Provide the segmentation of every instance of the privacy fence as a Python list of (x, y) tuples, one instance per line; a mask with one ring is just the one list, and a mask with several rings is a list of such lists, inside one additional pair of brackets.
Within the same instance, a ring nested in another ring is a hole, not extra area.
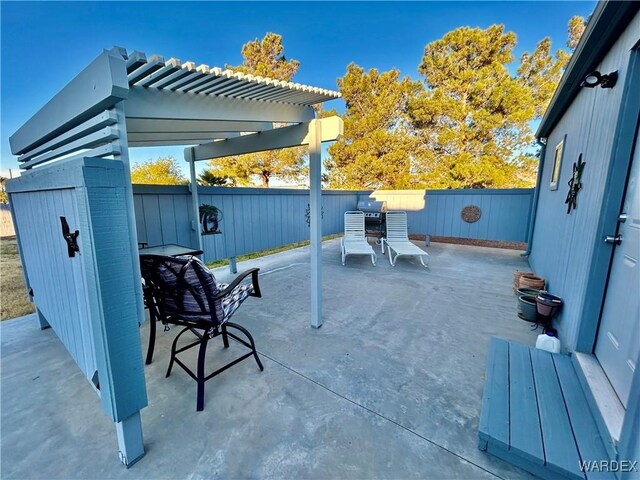
[[(359, 196), (366, 195), (373, 199), (387, 201), (387, 210), (403, 210), (408, 212), (409, 233), (500, 241), (526, 242), (528, 233), (533, 193), (533, 189), (511, 189), (507, 190), (416, 190), (390, 191), (323, 191), (323, 236), (343, 232), (343, 212), (356, 209)], [(198, 187), (200, 204), (213, 205), (221, 210), (220, 233), (203, 235), (204, 260), (208, 262), (298, 242), (309, 239), (309, 194), (308, 190), (208, 187)], [(187, 186), (157, 186), (133, 185), (138, 240), (151, 246), (172, 243), (195, 246), (197, 219), (193, 218), (191, 195)]]

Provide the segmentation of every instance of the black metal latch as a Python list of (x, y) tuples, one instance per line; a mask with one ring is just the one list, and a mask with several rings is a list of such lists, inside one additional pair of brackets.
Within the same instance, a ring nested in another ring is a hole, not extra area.
[(68, 257), (75, 257), (75, 253), (80, 251), (79, 247), (77, 243), (77, 238), (80, 232), (77, 230), (73, 233), (70, 232), (70, 228), (65, 217), (61, 215), (60, 219), (62, 227), (62, 231), (63, 237), (67, 243), (68, 249)]

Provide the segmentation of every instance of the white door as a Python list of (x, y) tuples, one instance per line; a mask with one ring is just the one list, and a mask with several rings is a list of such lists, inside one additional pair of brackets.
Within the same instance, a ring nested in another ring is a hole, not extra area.
[(595, 353), (599, 361), (621, 401), (626, 409), (632, 380), (640, 350), (640, 268), (638, 264), (640, 253), (640, 142), (637, 137), (640, 132), (636, 132), (636, 138), (632, 164), (621, 214), (618, 233), (622, 237), (619, 245), (614, 246), (613, 260), (596, 344)]

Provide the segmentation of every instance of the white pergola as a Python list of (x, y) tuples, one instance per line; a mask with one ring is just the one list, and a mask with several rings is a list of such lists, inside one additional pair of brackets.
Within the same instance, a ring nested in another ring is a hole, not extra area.
[[(320, 88), (245, 74), (173, 58), (166, 60), (160, 55), (148, 56), (138, 50), (129, 53), (119, 46), (103, 53), (10, 138), (12, 152), (19, 155), (20, 168), (27, 169), (82, 150), (85, 157), (116, 157), (129, 164), (127, 147), (171, 146), (188, 145), (184, 152), (185, 159), (190, 165), (194, 220), (199, 218), (195, 162), (248, 153), (308, 145), (310, 180), (311, 298), (311, 325), (316, 328), (322, 326), (321, 297), (321, 143), (336, 140), (342, 134), (343, 124), (339, 117), (317, 119), (312, 105), (339, 98), (341, 93)], [(55, 136), (56, 127), (87, 117), (88, 119), (61, 135)], [(114, 97), (118, 98), (112, 109), (106, 108), (94, 116), (91, 111), (79, 112), (83, 108), (93, 110), (114, 101)], [(202, 245), (201, 229), (194, 224), (200, 249)], [(87, 81), (92, 82), (93, 89), (87, 88)], [(286, 126), (274, 129), (274, 124)], [(59, 116), (68, 112), (68, 118)], [(42, 141), (52, 136), (54, 140)]]
[[(128, 290), (122, 290), (122, 279), (127, 275), (140, 278), (132, 188), (130, 179), (128, 148), (148, 146), (185, 146), (185, 159), (190, 165), (194, 228), (201, 247), (195, 162), (240, 154), (298, 146), (308, 146), (310, 167), (311, 325), (317, 328), (322, 325), (321, 256), (321, 142), (336, 140), (342, 133), (342, 120), (338, 117), (317, 119), (313, 105), (341, 97), (338, 92), (259, 77), (161, 57), (115, 47), (102, 53), (10, 137), (10, 147), (26, 173), (12, 188), (14, 193), (35, 188), (56, 189), (67, 185), (66, 172), (80, 161), (94, 165), (99, 158), (119, 160), (124, 164), (124, 198), (117, 200), (125, 213), (121, 218), (126, 228), (113, 233), (126, 244), (123, 267), (119, 270), (92, 255), (87, 243), (82, 254), (89, 278), (84, 284), (101, 285), (97, 290), (87, 291), (96, 317), (87, 319), (94, 335), (79, 335), (83, 342), (66, 344), (72, 355), (94, 355), (101, 386), (100, 393), (104, 410), (116, 423), (122, 461), (129, 466), (144, 454), (139, 410), (146, 405), (143, 366), (137, 359), (140, 354), (139, 334), (131, 319), (144, 320), (142, 293), (139, 280)], [(66, 271), (51, 273), (29, 264), (20, 249), (28, 286), (30, 270), (41, 277), (41, 288), (35, 300), (42, 327), (50, 326), (38, 307), (51, 306), (47, 311), (58, 311), (54, 307), (64, 301), (65, 294), (55, 276), (72, 275)], [(109, 295), (120, 294), (118, 308), (124, 308), (117, 317), (108, 306)], [(19, 244), (38, 242), (37, 238), (18, 234)], [(89, 211), (89, 222), (80, 236), (84, 241), (92, 235)], [(115, 360), (124, 356), (133, 360), (124, 367)], [(16, 225), (30, 220), (15, 216)], [(97, 239), (92, 248), (101, 248)]]

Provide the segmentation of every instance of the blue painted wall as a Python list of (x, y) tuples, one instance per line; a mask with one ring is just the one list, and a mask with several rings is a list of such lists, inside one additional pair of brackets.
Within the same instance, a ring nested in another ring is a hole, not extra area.
[[(572, 351), (576, 348), (581, 321), (587, 312), (583, 311), (588, 293), (589, 270), (596, 246), (602, 241), (597, 235), (597, 228), (606, 190), (605, 185), (610, 162), (625, 81), (632, 47), (637, 42), (640, 25), (640, 16), (637, 16), (598, 66), (600, 72), (618, 71), (618, 83), (613, 89), (583, 88), (548, 137), (532, 243), (532, 251), (529, 261), (533, 270), (547, 280), (549, 292), (563, 297), (565, 304), (555, 323), (564, 347)], [(578, 196), (577, 209), (568, 214), (564, 203), (568, 190), (567, 183), (572, 175), (572, 167), (581, 152), (586, 163), (582, 178), (583, 187)], [(557, 191), (549, 189), (556, 145), (566, 136)]]
[[(527, 240), (533, 189), (528, 189), (502, 190), (354, 191), (323, 191), (323, 235), (335, 234), (343, 232), (343, 215), (345, 211), (356, 209), (359, 195), (365, 195), (387, 202), (388, 209), (408, 211), (409, 233), (488, 240), (523, 242)], [(204, 257), (206, 262), (280, 246), (309, 239), (309, 228), (306, 221), (306, 211), (309, 201), (308, 190), (243, 188), (199, 187), (200, 203), (215, 205), (222, 210), (221, 234), (203, 236)], [(134, 185), (134, 198), (138, 240), (151, 246), (172, 243), (195, 247), (196, 240), (192, 225), (191, 197), (187, 186), (158, 186)], [(462, 207), (476, 204), (482, 211), (480, 220), (472, 224), (464, 222), (460, 215)]]
[[(80, 158), (54, 163), (31, 170), (7, 182), (7, 190), (16, 223), (15, 227), (27, 286), (33, 290), (33, 300), (39, 313), (53, 329), (91, 384), (96, 388), (92, 379), (98, 374), (100, 399), (105, 413), (118, 423), (125, 420), (147, 405), (147, 400), (138, 321), (138, 300), (135, 290), (141, 290), (140, 278), (132, 275), (131, 264), (138, 259), (138, 251), (130, 245), (131, 232), (128, 221), (129, 213), (125, 199), (128, 179), (123, 163), (118, 160)], [(71, 231), (78, 230), (79, 253), (70, 258), (61, 227), (61, 216), (66, 218)]]
[[(410, 233), (425, 234), (436, 236), (502, 241), (525, 242), (527, 238), (533, 197), (533, 189), (486, 189), (482, 190), (413, 190), (375, 191), (370, 195), (376, 199), (386, 201), (388, 210), (399, 210), (406, 211), (408, 215), (408, 225)], [(462, 220), (461, 213), (464, 206), (474, 205), (480, 208), (481, 214), (480, 219), (472, 224)]]

